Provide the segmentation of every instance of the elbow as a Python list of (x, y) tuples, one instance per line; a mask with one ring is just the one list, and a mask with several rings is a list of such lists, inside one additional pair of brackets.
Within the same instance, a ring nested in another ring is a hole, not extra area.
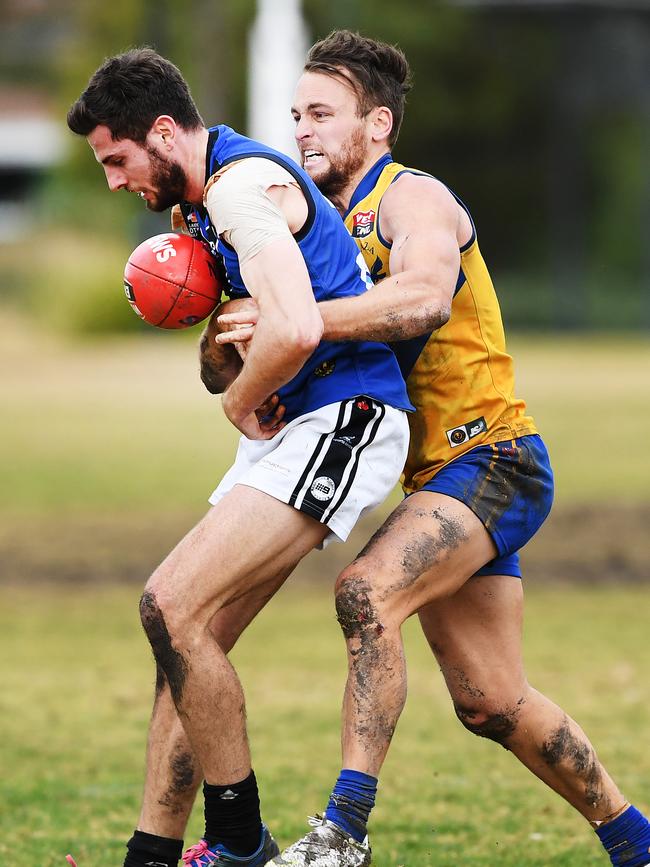
[(413, 314), (411, 325), (409, 329), (409, 337), (432, 332), (437, 330), (443, 326), (449, 321), (451, 314), (451, 302), (436, 298), (429, 298), (425, 301), (424, 299)]
[(442, 290), (439, 285), (426, 278), (421, 285), (419, 294), (420, 304), (420, 315), (424, 331), (434, 331), (442, 327), (450, 320), (451, 312), (452, 294)]
[(323, 324), (320, 318), (318, 322), (313, 324), (312, 328), (301, 330), (297, 338), (297, 343), (301, 352), (308, 356), (312, 354), (316, 349), (321, 341), (323, 334)]
[(320, 314), (316, 311), (314, 315), (304, 322), (286, 321), (283, 330), (282, 341), (289, 351), (297, 357), (307, 358), (314, 352), (322, 339), (324, 328)]
[(430, 326), (431, 330), (436, 330), (442, 327), (449, 321), (451, 314), (451, 301), (441, 302), (435, 309), (431, 311), (431, 322)]
[(406, 339), (437, 330), (447, 323), (451, 315), (452, 292), (442, 288), (439, 279), (429, 271), (414, 271), (396, 276), (396, 288), (403, 289), (400, 301), (400, 320), (404, 332), (396, 339)]

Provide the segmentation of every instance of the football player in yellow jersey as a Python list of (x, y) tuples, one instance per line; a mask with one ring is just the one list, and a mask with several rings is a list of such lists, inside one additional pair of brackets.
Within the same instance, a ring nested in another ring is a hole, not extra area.
[[(408, 66), (402, 53), (389, 45), (340, 30), (313, 47), (292, 108), (304, 167), (344, 216), (378, 282), (372, 293), (320, 304), (327, 339), (377, 339), (395, 342), (417, 414), (412, 418), (411, 447), (403, 481), (409, 495), (337, 581), (337, 611), (348, 646), (350, 670), (344, 705), (343, 767), (322, 823), (282, 854), (279, 864), (318, 867), (364, 867), (371, 862), (365, 826), (374, 801), (377, 778), (405, 700), (407, 684), (399, 626), (417, 611), (461, 721), (470, 732), (500, 743), (592, 823), (615, 865), (649, 865), (650, 830), (646, 818), (627, 802), (601, 764), (582, 729), (559, 708), (527, 684), (521, 657), (523, 597), (517, 553), (545, 518), (552, 496), (552, 476), (545, 451), (522, 401), (514, 398), (511, 359), (507, 356), (496, 296), (479, 250), (475, 228), (465, 207), (440, 181), (392, 162), (390, 152), (399, 131), (408, 83)], [(172, 708), (152, 731), (141, 824), (166, 838), (181, 836), (202, 774)], [(210, 380), (213, 342), (245, 341), (252, 331), (237, 326), (257, 319), (254, 308), (220, 318), (224, 333), (216, 337), (217, 321), (212, 321), (202, 344), (202, 374)], [(229, 647), (266, 599), (260, 599), (221, 626), (221, 641)]]
[[(438, 179), (395, 163), (390, 155), (401, 122), (409, 76), (407, 61), (396, 47), (339, 30), (312, 47), (292, 108), (303, 166), (341, 213), (378, 283), (373, 290), (357, 298), (320, 304), (327, 339), (376, 339), (394, 342), (417, 414), (411, 417), (411, 444), (403, 482), (407, 496), (336, 583), (337, 614), (348, 646), (349, 673), (343, 712), (343, 766), (321, 823), (272, 862), (280, 865), (324, 867), (370, 864), (365, 824), (374, 802), (377, 778), (406, 698), (406, 673), (400, 627), (416, 611), (447, 684), (458, 718), (469, 731), (500, 744), (579, 811), (596, 830), (614, 865), (649, 864), (650, 829), (644, 816), (629, 805), (598, 759), (584, 732), (564, 711), (528, 684), (521, 657), (523, 597), (518, 551), (539, 528), (551, 506), (553, 483), (547, 454), (522, 401), (514, 396), (512, 360), (507, 353), (497, 299), (479, 248), (472, 217), (457, 197)], [(244, 321), (236, 315), (222, 318), (222, 324)], [(245, 336), (236, 330), (222, 340)]]

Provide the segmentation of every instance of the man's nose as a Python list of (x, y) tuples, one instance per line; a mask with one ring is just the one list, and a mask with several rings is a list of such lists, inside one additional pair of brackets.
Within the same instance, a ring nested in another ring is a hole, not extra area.
[(127, 185), (127, 179), (125, 173), (118, 167), (105, 166), (105, 172), (106, 178), (110, 191), (117, 191), (126, 187)]
[(312, 134), (312, 125), (309, 118), (301, 117), (299, 121), (296, 122), (294, 134), (295, 140), (299, 142), (310, 137)]

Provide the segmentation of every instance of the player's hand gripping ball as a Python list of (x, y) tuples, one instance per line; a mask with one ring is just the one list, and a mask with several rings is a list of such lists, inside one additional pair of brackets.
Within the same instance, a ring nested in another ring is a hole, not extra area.
[(222, 283), (217, 262), (204, 243), (185, 234), (167, 233), (154, 236), (141, 243), (129, 257), (124, 273), (124, 286), (127, 299), (136, 313), (147, 322), (154, 326), (166, 329), (182, 329), (202, 321), (212, 313), (221, 299)]

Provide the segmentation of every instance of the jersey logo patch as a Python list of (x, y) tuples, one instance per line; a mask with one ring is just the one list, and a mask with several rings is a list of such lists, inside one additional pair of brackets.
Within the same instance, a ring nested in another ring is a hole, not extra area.
[(352, 237), (357, 238), (362, 238), (371, 234), (374, 228), (376, 213), (373, 209), (367, 212), (357, 212), (353, 217)]
[(329, 375), (333, 373), (336, 365), (334, 361), (326, 360), (317, 366), (314, 371), (314, 374), (319, 377), (324, 377)]
[(450, 446), (454, 448), (459, 446), (482, 433), (487, 432), (487, 425), (483, 416), (473, 421), (456, 427), (446, 431), (446, 435), (448, 439)]
[(195, 237), (200, 235), (200, 230), (198, 218), (195, 212), (193, 210), (188, 213), (186, 220), (186, 224), (190, 233)]
[(327, 501), (333, 498), (336, 488), (334, 481), (330, 478), (325, 476), (321, 476), (316, 478), (312, 484), (310, 490), (315, 499), (322, 501)]

